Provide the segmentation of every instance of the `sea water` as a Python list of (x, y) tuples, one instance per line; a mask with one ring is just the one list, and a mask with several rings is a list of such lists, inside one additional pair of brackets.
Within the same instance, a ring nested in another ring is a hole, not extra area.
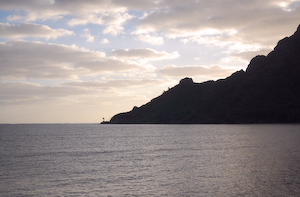
[(86, 124), (17, 124), (15, 125), (0, 125), (0, 196), (7, 196), (300, 196), (300, 125), (108, 125)]

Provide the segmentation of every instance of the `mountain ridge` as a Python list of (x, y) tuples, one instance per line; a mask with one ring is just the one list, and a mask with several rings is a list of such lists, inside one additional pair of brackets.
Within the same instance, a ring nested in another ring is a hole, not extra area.
[(208, 81), (200, 83), (194, 83), (192, 79), (188, 77), (180, 80), (179, 84), (175, 86), (149, 102), (139, 107), (134, 107), (132, 111), (117, 114), (111, 118), (109, 123), (114, 124), (195, 124), (212, 123), (216, 124), (243, 123), (300, 123), (300, 117), (300, 24), (296, 32), (291, 36), (280, 40), (274, 49), (267, 56), (259, 55), (253, 58), (245, 71), (241, 70), (236, 72), (224, 79), (220, 79), (216, 81)]

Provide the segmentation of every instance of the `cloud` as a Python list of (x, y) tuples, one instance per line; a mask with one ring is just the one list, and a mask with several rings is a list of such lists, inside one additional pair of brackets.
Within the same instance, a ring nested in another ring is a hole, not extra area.
[(266, 55), (264, 56), (269, 55), (267, 54), (271, 52), (271, 50), (269, 49), (261, 49), (263, 50), (255, 51), (250, 51), (234, 54), (231, 55), (231, 57), (233, 57), (240, 58), (240, 59), (245, 61), (250, 62), (251, 59), (258, 55)]
[(55, 39), (62, 36), (74, 35), (74, 32), (63, 29), (52, 29), (49, 27), (45, 25), (34, 24), (28, 23), (22, 23), (18, 26), (6, 23), (0, 23), (0, 37), (8, 38), (10, 39), (14, 39), (26, 37), (38, 37), (48, 39)]
[[(175, 38), (189, 39), (190, 41), (202, 43), (209, 39), (208, 43), (212, 42), (224, 44), (238, 42), (244, 45), (258, 45), (262, 48), (268, 48), (275, 45), (278, 40), (283, 37), (291, 34), (294, 27), (298, 25), (300, 14), (300, 0), (285, 0), (281, 1), (273, 0), (269, 0), (261, 1), (257, 0), (249, 1), (231, 0), (227, 1), (219, 0), (203, 0), (199, 1), (191, 0), (182, 1), (164, 0), (155, 1), (151, 0), (130, 0), (126, 1), (118, 0), (111, 0), (97, 1), (93, 0), (79, 1), (59, 0), (45, 1), (27, 0), (29, 1), (19, 0), (9, 1), (5, 1), (0, 1), (0, 6), (2, 10), (12, 10), (16, 13), (8, 17), (9, 20), (27, 21), (48, 20), (58, 20), (66, 17), (69, 25), (85, 25), (91, 23), (105, 26), (102, 33), (114, 35), (118, 35), (124, 31), (124, 25), (132, 19), (137, 17), (135, 11), (144, 11), (144, 16), (139, 18), (137, 27), (133, 32), (139, 35), (138, 38), (142, 41), (157, 45), (163, 43), (163, 37), (150, 36), (150, 33), (160, 33), (166, 37)], [(211, 35), (207, 34), (208, 31), (214, 31), (218, 33)], [(229, 32), (235, 32), (234, 37)]]
[(183, 77), (190, 76), (190, 77), (197, 76), (202, 76), (209, 77), (213, 78), (226, 77), (233, 73), (236, 70), (232, 69), (227, 69), (216, 65), (207, 67), (207, 66), (192, 65), (182, 66), (169, 65), (160, 69), (159, 72), (160, 73), (165, 76), (179, 77)]
[[(1, 10), (9, 10), (7, 11), (13, 10), (14, 14), (7, 17), (8, 22), (9, 21), (20, 21), (31, 22), (39, 20), (43, 21), (48, 20), (52, 20), (56, 21), (62, 19), (64, 16), (69, 14), (68, 10), (54, 9), (50, 7), (46, 7), (46, 4), (43, 6), (40, 5), (41, 1), (30, 0), (28, 1), (2, 1), (0, 3)], [(25, 2), (25, 4), (28, 2), (28, 5), (24, 5), (24, 2)], [(6, 2), (10, 2), (11, 3), (6, 3)]]
[(127, 1), (121, 0), (112, 0), (111, 2), (115, 4), (115, 5), (127, 7), (128, 9), (137, 10), (149, 10), (157, 7), (157, 2), (152, 0), (142, 0), (144, 1), (138, 0), (125, 0)]
[(0, 1), (0, 7), (4, 10), (21, 10), (24, 12), (19, 12), (16, 14), (12, 15), (7, 19), (16, 20), (32, 21), (41, 20), (46, 20), (59, 19), (67, 15), (78, 16), (82, 16), (91, 13), (118, 12), (126, 12), (126, 7), (111, 3), (110, 1), (96, 1), (92, 0), (78, 1), (60, 0), (48, 1), (42, 1), (30, 0), (26, 1), (20, 0), (15, 0), (13, 1)]
[(142, 0), (144, 1), (136, 0), (125, 0), (127, 1), (119, 0), (105, 0), (101, 1), (89, 0), (82, 1), (78, 0), (77, 1), (63, 0), (48, 0), (44, 1), (30, 0), (26, 0), (26, 2), (23, 0), (2, 0), (0, 3), (1, 9), (7, 10), (18, 9), (23, 9), (26, 11), (37, 12), (42, 13), (48, 10), (53, 12), (52, 15), (61, 14), (65, 14), (72, 13), (81, 14), (89, 12), (101, 12), (105, 11), (116, 12), (120, 12), (128, 9), (137, 10), (147, 10), (155, 8), (158, 5), (152, 0)]
[(70, 26), (91, 24), (96, 24), (106, 26), (102, 33), (116, 35), (120, 34), (123, 30), (123, 26), (126, 22), (135, 17), (127, 13), (131, 9), (138, 10), (153, 7), (155, 4), (150, 0), (146, 0), (142, 3), (135, 0), (125, 1), (113, 0), (95, 1), (93, 0), (77, 1), (62, 0), (44, 1), (27, 0), (25, 4), (23, 0), (15, 0), (13, 1), (1, 1), (0, 6), (2, 10), (18, 10), (17, 14), (14, 14), (7, 17), (8, 21), (25, 21), (27, 22), (41, 20), (59, 20), (67, 16), (71, 18), (67, 23)]
[(104, 34), (110, 34), (114, 36), (116, 36), (120, 34), (123, 30), (124, 28), (121, 26), (116, 25), (114, 26), (115, 25), (110, 25), (106, 27), (103, 31)]
[(17, 122), (28, 123), (32, 122), (53, 123), (80, 122), (97, 122), (102, 121), (102, 116), (108, 120), (115, 114), (121, 111), (126, 111), (131, 110), (133, 106), (138, 106), (143, 104), (161, 92), (161, 87), (158, 93), (151, 90), (158, 86), (167, 85), (170, 81), (155, 79), (125, 79), (115, 80), (111, 79), (104, 81), (76, 81), (52, 85), (42, 85), (34, 83), (24, 82), (0, 82), (0, 103), (1, 109), (0, 118), (1, 122)]
[(84, 87), (103, 88), (128, 88), (144, 86), (155, 86), (164, 84), (169, 81), (158, 79), (121, 79), (115, 80), (109, 79), (111, 80), (101, 81), (97, 81), (99, 80), (93, 81), (74, 81), (66, 83), (65, 84), (66, 86), (79, 87)]
[[(75, 86), (64, 86), (60, 85), (52, 86), (43, 86), (38, 84), (22, 82), (18, 83), (0, 83), (0, 103), (1, 109), (0, 118), (1, 122), (34, 123), (38, 122), (49, 123), (84, 122), (98, 122), (102, 120), (102, 116), (108, 119), (113, 115), (119, 112), (120, 110), (125, 111), (129, 110), (133, 106), (140, 103), (141, 104), (145, 102), (145, 98), (143, 96), (134, 94), (134, 92), (122, 91), (116, 90), (112, 88), (106, 89), (100, 89)], [(129, 104), (130, 108), (125, 106)]]
[(143, 48), (139, 49), (128, 49), (114, 50), (113, 49), (112, 54), (126, 59), (143, 59), (151, 61), (157, 60), (172, 59), (178, 58), (180, 56), (178, 52), (177, 51), (171, 52), (173, 53), (168, 53), (164, 51), (158, 51), (148, 48)]
[(268, 48), (275, 45), (279, 38), (292, 34), (291, 30), (298, 26), (300, 14), (300, 1), (281, 1), (287, 4), (283, 7), (278, 5), (278, 1), (271, 0), (261, 1), (256, 0), (252, 1), (248, 1), (232, 0), (228, 1), (218, 0), (213, 1), (209, 0), (196, 1), (192, 0), (182, 1), (161, 0), (158, 4), (160, 9), (151, 10), (141, 18), (136, 30), (133, 32), (146, 34), (152, 32), (164, 32), (167, 37), (174, 38), (190, 39), (190, 41), (196, 41), (199, 43), (209, 43), (230, 44), (236, 42), (242, 43), (239, 45), (257, 45), (263, 48)]
[(105, 38), (103, 39), (102, 40), (102, 44), (108, 44), (109, 42), (109, 40)]
[(110, 72), (146, 69), (144, 66), (128, 60), (124, 60), (113, 57), (107, 57), (105, 53), (97, 51), (91, 51), (83, 48), (79, 48), (76, 46), (70, 46), (54, 44), (47, 44), (39, 42), (12, 41), (8, 42), (0, 43), (0, 78), (4, 79), (9, 78), (32, 78), (47, 79), (76, 78), (80, 75), (93, 75), (101, 73)]
[[(265, 54), (275, 46), (278, 40), (293, 33), (298, 25), (300, 16), (300, 0), (267, 0), (263, 1), (255, 0), (213, 0), (142, 0), (82, 0), (1, 0), (0, 5), (1, 11), (5, 11), (2, 20), (10, 23), (0, 23), (0, 38), (14, 41), (0, 42), (0, 120), (10, 122), (96, 122), (120, 112), (131, 110), (134, 105), (142, 104), (161, 94), (162, 90), (177, 84), (179, 78), (187, 77), (193, 77), (194, 81), (201, 81), (226, 77), (236, 71), (231, 68), (245, 68), (240, 66), (257, 54)], [(18, 39), (34, 40), (47, 39), (47, 43), (52, 39), (65, 44), (73, 42), (69, 39), (56, 39), (65, 36), (75, 35), (72, 31), (76, 32), (80, 39), (72, 40), (79, 45), (48, 44), (39, 42), (18, 41)], [(89, 44), (93, 50), (77, 47), (83, 44), (82, 39), (92, 43), (98, 38), (97, 42)], [(108, 51), (117, 46), (117, 50), (112, 51), (109, 56), (104, 51)], [(149, 44), (155, 45), (156, 49), (146, 48)], [(172, 65), (161, 67), (175, 61), (178, 66)], [(129, 42), (133, 49), (125, 49)], [(122, 44), (115, 43), (122, 40)], [(201, 60), (196, 62), (195, 57)]]
[[(73, 81), (61, 83), (53, 85), (41, 85), (36, 83), (20, 81), (18, 82), (0, 82), (0, 105), (7, 104), (25, 104), (37, 102), (44, 102), (43, 100), (63, 99), (62, 102), (65, 103), (69, 102), (75, 99), (78, 103), (79, 96), (87, 99), (90, 97), (97, 97), (120, 100), (124, 97), (128, 96), (133, 97), (134, 95), (141, 98), (145, 99), (143, 95), (147, 92), (144, 87), (149, 87), (160, 86), (168, 84), (174, 81), (169, 80), (155, 79), (108, 79), (110, 80), (100, 81), (96, 80), (92, 81)], [(143, 92), (138, 95), (134, 93), (133, 89), (138, 90), (143, 90)], [(130, 98), (134, 100), (134, 98)]]
[(99, 15), (100, 14), (92, 13), (89, 12), (85, 14), (74, 18), (69, 21), (68, 20), (68, 25), (72, 26), (79, 25), (85, 25), (89, 23), (95, 24), (102, 25), (106, 26), (103, 31), (104, 34), (110, 34), (116, 36), (120, 34), (123, 30), (124, 29), (123, 25), (129, 20), (135, 17), (126, 13), (102, 13)]
[(87, 28), (83, 30), (84, 35), (83, 33), (82, 37), (86, 38), (86, 42), (94, 42), (95, 40), (95, 39), (90, 33), (89, 28), (88, 30)]
[(2, 96), (0, 96), (1, 101), (4, 102), (10, 103), (23, 102), (42, 99), (48, 97), (56, 97), (56, 98), (76, 95), (87, 94), (92, 94), (86, 89), (82, 88), (78, 88), (63, 86), (45, 86), (34, 83), (24, 82), (15, 83), (9, 82), (0, 83), (0, 91), (2, 94)]
[(105, 18), (107, 25), (107, 26), (103, 31), (104, 34), (110, 34), (115, 36), (121, 33), (123, 30), (124, 29), (123, 24), (127, 21), (135, 17), (126, 13), (122, 14), (118, 13), (118, 14), (111, 16), (109, 16), (105, 17)]
[(164, 40), (163, 37), (152, 36), (148, 35), (139, 35), (137, 38), (142, 41), (145, 42), (149, 43), (153, 45), (160, 45), (164, 44)]

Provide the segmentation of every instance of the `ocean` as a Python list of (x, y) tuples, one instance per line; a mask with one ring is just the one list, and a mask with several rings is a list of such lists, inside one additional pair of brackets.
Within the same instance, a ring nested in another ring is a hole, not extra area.
[(0, 196), (7, 196), (106, 196), (231, 196), (300, 196), (300, 125), (263, 124), (259, 125), (111, 125), (86, 124), (2, 124), (0, 128)]

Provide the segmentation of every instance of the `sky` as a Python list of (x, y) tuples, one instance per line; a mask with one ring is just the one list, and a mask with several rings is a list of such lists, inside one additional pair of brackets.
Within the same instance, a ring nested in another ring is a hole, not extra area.
[(139, 107), (179, 83), (180, 79), (190, 77), (198, 83), (227, 77), (239, 70), (245, 70), (251, 59), (257, 55), (267, 55), (276, 45), (279, 40), (294, 33), (300, 23), (300, 1), (292, 0), (137, 0), (0, 0), (0, 123), (98, 123), (103, 120), (108, 120), (117, 113), (129, 111), (135, 106)]

